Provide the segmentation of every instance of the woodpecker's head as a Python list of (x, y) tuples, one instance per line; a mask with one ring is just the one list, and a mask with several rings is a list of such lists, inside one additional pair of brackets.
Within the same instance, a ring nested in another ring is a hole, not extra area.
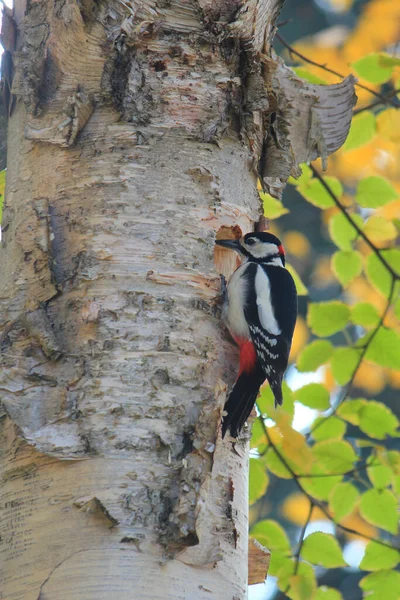
[(234, 240), (216, 240), (216, 244), (229, 249), (235, 250), (248, 258), (248, 260), (258, 262), (264, 262), (277, 265), (285, 266), (285, 254), (283, 246), (281, 242), (277, 237), (270, 233), (264, 232), (247, 233), (244, 237)]

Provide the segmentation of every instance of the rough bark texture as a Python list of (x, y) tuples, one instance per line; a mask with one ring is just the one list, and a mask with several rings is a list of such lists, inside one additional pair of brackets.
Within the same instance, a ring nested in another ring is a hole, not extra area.
[[(269, 54), (274, 22), (281, 3), (277, 0), (152, 0), (137, 2), (82, 0), (17, 0), (13, 17), (19, 30), (13, 60), (12, 92), (16, 99), (9, 123), (7, 192), (0, 262), (2, 446), (2, 597), (12, 600), (139, 599), (241, 600), (247, 596), (247, 439), (234, 445), (217, 437), (226, 390), (234, 378), (235, 353), (219, 320), (216, 300), (219, 284), (214, 264), (214, 238), (221, 227), (249, 232), (261, 214), (255, 183), (260, 164), (264, 180), (279, 192), (297, 162), (282, 128), (287, 168), (276, 176), (274, 169), (282, 156), (265, 163), (271, 111), (279, 111), (276, 99), (286, 95), (284, 87), (271, 89), (281, 67)], [(218, 270), (228, 275), (234, 266), (217, 254)], [(313, 95), (308, 110), (318, 101)]]

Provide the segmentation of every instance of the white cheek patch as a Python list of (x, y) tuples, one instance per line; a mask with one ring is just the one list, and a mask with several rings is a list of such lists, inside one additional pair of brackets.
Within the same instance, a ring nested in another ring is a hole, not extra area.
[(259, 320), (263, 328), (273, 335), (280, 335), (281, 331), (275, 318), (271, 301), (270, 287), (270, 283), (268, 278), (261, 266), (258, 265), (255, 280), (255, 286), (257, 297), (257, 304)]
[(260, 258), (267, 257), (272, 255), (276, 255), (278, 252), (277, 244), (261, 242), (256, 242), (255, 244), (248, 247), (249, 252), (256, 258)]

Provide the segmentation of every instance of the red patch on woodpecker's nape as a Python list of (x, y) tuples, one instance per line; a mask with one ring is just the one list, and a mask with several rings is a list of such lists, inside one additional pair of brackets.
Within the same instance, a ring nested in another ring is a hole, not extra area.
[(243, 373), (249, 374), (253, 371), (257, 360), (257, 357), (254, 345), (251, 340), (240, 343), (240, 363), (238, 377)]
[(282, 244), (278, 246), (278, 250), (279, 254), (284, 255), (285, 255), (285, 251), (283, 246)]

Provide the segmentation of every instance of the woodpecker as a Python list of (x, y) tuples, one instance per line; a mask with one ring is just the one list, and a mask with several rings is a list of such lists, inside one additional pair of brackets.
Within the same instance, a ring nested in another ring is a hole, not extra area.
[(282, 379), (287, 366), (297, 314), (297, 294), (293, 278), (285, 267), (285, 253), (281, 241), (274, 235), (264, 232), (248, 233), (239, 240), (216, 240), (217, 245), (237, 251), (243, 256), (244, 260), (231, 277), (224, 292), (222, 316), (233, 338), (240, 349), (240, 364), (237, 379), (225, 405), (226, 414), (222, 424), (222, 437), (229, 428), (232, 438), (238, 436), (253, 408), (261, 386), (267, 379), (275, 398), (275, 407), (282, 404)]

